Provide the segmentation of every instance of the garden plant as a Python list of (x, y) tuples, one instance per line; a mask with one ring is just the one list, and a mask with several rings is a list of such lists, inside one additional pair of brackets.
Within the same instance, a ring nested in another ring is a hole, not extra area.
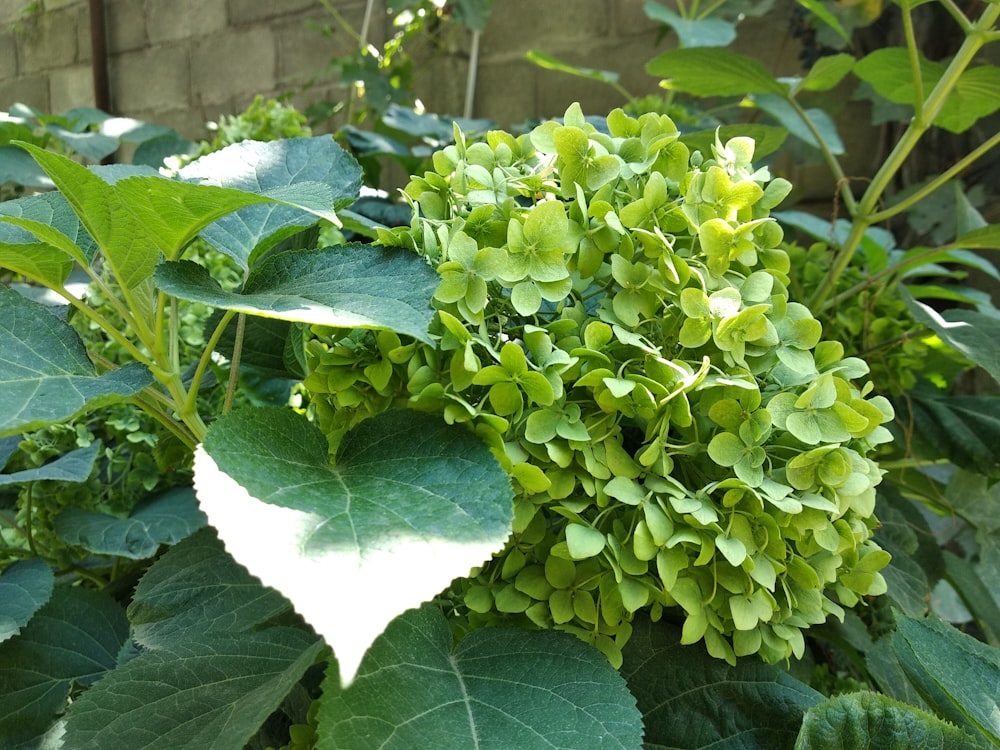
[[(1000, 108), (999, 69), (972, 61), (999, 33), (1000, 4), (976, 3), (976, 18), (943, 0), (967, 40), (948, 65), (925, 62), (911, 35), (905, 48), (821, 57), (803, 78), (779, 81), (753, 59), (698, 45), (720, 29), (693, 5), (674, 17), (688, 42), (649, 63), (670, 91), (701, 97), (749, 97), (776, 125), (728, 123), (693, 133), (658, 111), (586, 118), (579, 105), (518, 135), (495, 129), (475, 137), (459, 127), (401, 193), (411, 220), (391, 229), (361, 211), (362, 166), (331, 137), (307, 135), (210, 145), (165, 169), (142, 164), (86, 166), (68, 155), (107, 121), (87, 112), (78, 139), (46, 140), (78, 126), (25, 111), (4, 152), (44, 190), (0, 203), (0, 434), (0, 744), (12, 750), (477, 747), (590, 749), (600, 747), (986, 748), (1000, 746), (1000, 611), (993, 588), (1000, 566), (996, 395), (952, 393), (960, 373), (977, 365), (1000, 381), (996, 312), (985, 295), (963, 285), (966, 270), (997, 275), (981, 252), (1000, 248), (1000, 233), (958, 192), (959, 219), (935, 245), (899, 247), (887, 224), (939, 192), (996, 146), (996, 135), (914, 190), (895, 196), (892, 182), (933, 127), (960, 133)], [(895, 147), (861, 191), (843, 172), (833, 121), (805, 100), (843, 84), (851, 74), (912, 114)], [(786, 132), (817, 149), (832, 172), (844, 213), (832, 222), (787, 207), (795, 188), (761, 163)], [(279, 105), (256, 103), (250, 120), (304, 127)], [(159, 153), (173, 133), (152, 129), (135, 137)], [(907, 30), (927, 3), (898, 2)], [(835, 25), (820, 3), (803, 3)]]

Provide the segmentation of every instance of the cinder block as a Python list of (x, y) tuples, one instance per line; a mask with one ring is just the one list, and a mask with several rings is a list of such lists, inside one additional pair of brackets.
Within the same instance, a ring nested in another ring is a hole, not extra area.
[[(305, 10), (316, 9), (319, 14), (328, 15), (317, 0), (228, 0), (228, 16), (229, 24), (234, 27), (277, 18), (284, 18), (290, 14)], [(339, 0), (336, 5), (341, 6), (348, 5), (343, 0)], [(338, 6), (338, 12), (343, 10)]]
[(108, 50), (112, 53), (120, 53), (135, 50), (145, 46), (148, 42), (146, 31), (146, 20), (144, 0), (113, 0), (106, 5), (105, 14), (106, 33)]
[(524, 52), (533, 48), (548, 52), (554, 40), (578, 40), (581, 45), (592, 44), (594, 40), (601, 40), (610, 33), (611, 19), (610, 0), (574, 0), (570, 3), (558, 2), (540, 2), (536, 0), (504, 0), (503, 4), (496, 7), (482, 36), (481, 45), (481, 54), (484, 58), (497, 59), (510, 59), (523, 56)]
[[(636, 2), (636, 0), (612, 0), (613, 26), (615, 35), (626, 37), (645, 34), (655, 34), (659, 24), (648, 17), (644, 11), (645, 2)], [(658, 0), (661, 4), (676, 12), (676, 2), (672, 0)]]
[(42, 73), (28, 76), (22, 76), (12, 81), (0, 83), (0, 111), (6, 111), (13, 103), (21, 103), (35, 108), (45, 112), (51, 111), (49, 100), (48, 76)]
[(194, 39), (206, 35), (216, 33), (226, 28), (227, 20), (225, 0), (146, 0), (146, 34), (152, 44)]
[[(319, 20), (322, 9), (316, 13), (300, 14), (270, 25), (276, 39), (277, 59), (277, 79), (280, 84), (288, 86), (297, 86), (324, 68), (332, 57), (351, 54), (356, 48), (356, 42), (349, 34), (341, 30), (336, 31), (330, 36), (326, 36), (306, 24), (307, 19)], [(358, 29), (362, 21), (364, 9), (360, 6), (350, 6), (340, 11), (351, 26)]]
[(67, 66), (77, 62), (79, 28), (81, 19), (77, 9), (71, 8), (62, 11), (47, 13), (38, 16), (27, 28), (21, 40), (21, 71), (28, 74)]
[(15, 31), (4, 29), (0, 31), (0, 81), (4, 81), (15, 79), (18, 75), (17, 52), (17, 43)]
[(84, 64), (49, 72), (50, 105), (53, 112), (60, 113), (75, 107), (94, 106), (95, 101), (93, 83), (93, 70), (89, 64)]
[(481, 63), (477, 73), (477, 80), (474, 116), (495, 120), (502, 129), (509, 129), (513, 126), (537, 115), (537, 82), (534, 66), (524, 61), (509, 63)]
[(71, 6), (87, 6), (86, 0), (43, 0), (42, 4), (43, 10), (47, 12)]
[(116, 111), (121, 113), (145, 110), (166, 110), (188, 106), (191, 79), (189, 58), (187, 48), (182, 45), (169, 45), (116, 55), (112, 59), (110, 70), (111, 97)]
[(202, 106), (215, 105), (225, 102), (242, 94), (249, 94), (251, 101), (254, 94), (274, 89), (276, 81), (276, 56), (274, 35), (268, 28), (254, 27), (246, 30), (232, 31), (225, 34), (202, 38), (192, 45), (192, 89), (196, 99)]

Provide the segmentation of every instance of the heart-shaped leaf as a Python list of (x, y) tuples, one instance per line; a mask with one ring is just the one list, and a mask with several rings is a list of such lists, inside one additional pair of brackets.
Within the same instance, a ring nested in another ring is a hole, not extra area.
[(0, 435), (12, 434), (63, 421), (106, 402), (127, 398), (153, 382), (152, 376), (143, 365), (130, 364), (98, 376), (77, 333), (43, 306), (5, 287), (0, 286), (0, 386), (4, 395), (0, 403)]
[(434, 596), (454, 578), (463, 575), (501, 548), (509, 534), (512, 512), (510, 481), (487, 448), (462, 427), (449, 427), (432, 416), (404, 411), (389, 412), (363, 422), (344, 437), (334, 467), (329, 466), (326, 437), (306, 419), (281, 408), (248, 408), (224, 414), (211, 427), (195, 458), (195, 485), (200, 504), (232, 555), (265, 583), (279, 590), (334, 648), (346, 682), (352, 679), (365, 649), (397, 614)]
[(465, 750), (469, 748), (504, 747), (522, 750), (595, 750), (599, 748), (638, 749), (642, 740), (642, 722), (624, 682), (599, 652), (570, 635), (553, 631), (530, 631), (506, 628), (489, 628), (473, 631), (455, 647), (448, 622), (432, 604), (400, 615), (376, 641), (362, 663), (355, 683), (340, 692), (335, 668), (328, 675), (318, 715), (318, 750), (381, 748), (387, 750), (434, 747), (438, 750)]
[(40, 558), (31, 558), (13, 563), (0, 574), (0, 642), (5, 641), (16, 634), (50, 598), (53, 590), (54, 576), (50, 566)]
[(187, 261), (163, 264), (157, 270), (155, 279), (160, 289), (181, 298), (254, 315), (346, 328), (388, 328), (430, 343), (427, 329), (433, 314), (429, 302), (439, 282), (437, 274), (417, 254), (399, 249), (378, 248), (369, 245), (352, 244), (320, 251), (291, 251), (269, 258), (254, 269), (241, 293), (223, 291), (203, 266)]

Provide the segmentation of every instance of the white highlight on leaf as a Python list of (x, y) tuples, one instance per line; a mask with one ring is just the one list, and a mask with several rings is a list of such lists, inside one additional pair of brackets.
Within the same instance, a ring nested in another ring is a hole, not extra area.
[(373, 641), (397, 615), (434, 597), (455, 578), (483, 563), (503, 546), (503, 540), (468, 541), (400, 535), (383, 541), (377, 548), (362, 550), (354, 546), (317, 553), (305, 551), (312, 533), (328, 520), (317, 515), (267, 503), (254, 498), (238, 482), (222, 471), (200, 445), (194, 455), (195, 490), (201, 507), (231, 556), (265, 584), (281, 592), (334, 650), (344, 687), (353, 682), (362, 658)]

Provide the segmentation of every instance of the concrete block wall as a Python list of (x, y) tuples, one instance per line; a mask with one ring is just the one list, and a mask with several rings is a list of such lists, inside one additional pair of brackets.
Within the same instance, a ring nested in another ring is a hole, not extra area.
[[(205, 136), (204, 123), (244, 109), (258, 93), (269, 96), (298, 91), (290, 100), (300, 108), (320, 100), (338, 100), (344, 93), (331, 79), (304, 92), (299, 87), (335, 55), (350, 54), (354, 41), (344, 32), (325, 37), (307, 25), (309, 20), (330, 22), (330, 15), (317, 0), (104, 0), (111, 109), (119, 114), (171, 126), (192, 139)], [(658, 82), (644, 72), (645, 63), (672, 43), (670, 38), (658, 43), (655, 25), (642, 13), (643, 0), (498, 0), (479, 46), (473, 116), (492, 118), (505, 127), (536, 117), (558, 115), (573, 101), (581, 101), (588, 113), (606, 112), (624, 101), (613, 88), (539, 68), (524, 60), (526, 50), (539, 49), (575, 64), (619, 71), (622, 85), (635, 94), (655, 92)], [(18, 101), (51, 113), (94, 104), (89, 3), (85, 0), (40, 0), (36, 13), (24, 14), (25, 0), (0, 0), (0, 112)], [(417, 94), (431, 112), (462, 114), (470, 65), (471, 37), (462, 30), (426, 44), (424, 66), (417, 80)], [(765, 51), (765, 61), (780, 73), (797, 73), (794, 47), (784, 54), (774, 38), (775, 26), (752, 20), (741, 25), (739, 46)], [(331, 0), (354, 29), (361, 26), (366, 0)], [(382, 0), (376, 3), (369, 38), (378, 44), (392, 31)]]

